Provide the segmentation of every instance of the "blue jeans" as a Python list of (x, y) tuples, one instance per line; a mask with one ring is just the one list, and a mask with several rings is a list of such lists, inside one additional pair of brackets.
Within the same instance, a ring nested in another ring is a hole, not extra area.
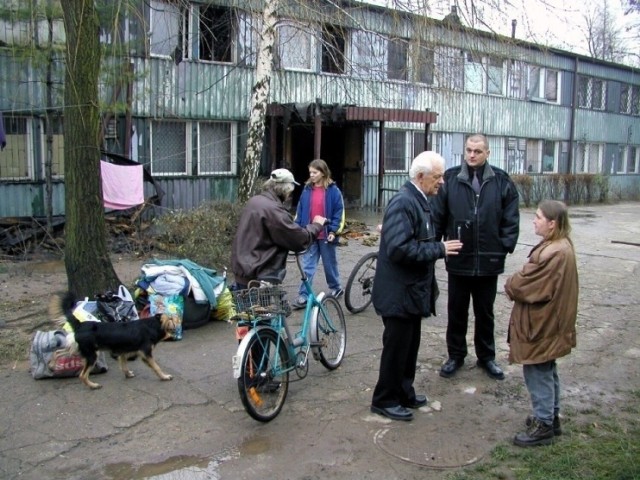
[(557, 371), (556, 361), (552, 360), (541, 364), (523, 365), (523, 371), (525, 383), (530, 394), (533, 414), (537, 419), (546, 424), (552, 425), (554, 415), (558, 415), (560, 404), (560, 386)]
[[(317, 240), (312, 243), (303, 258), (303, 269), (311, 284), (313, 284), (313, 280), (320, 258), (322, 259), (326, 282), (331, 291), (341, 288), (336, 253), (338, 243), (337, 239), (333, 242), (328, 242), (325, 240)], [(299, 294), (306, 298), (307, 294), (305, 287), (301, 284), (299, 290)]]

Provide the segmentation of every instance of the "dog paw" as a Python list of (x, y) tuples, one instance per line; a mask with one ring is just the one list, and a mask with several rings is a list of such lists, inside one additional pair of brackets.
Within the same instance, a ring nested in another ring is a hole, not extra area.
[(162, 377), (161, 377), (163, 381), (168, 381), (172, 380), (173, 376), (168, 374), (166, 375)]
[(97, 383), (90, 383), (87, 385), (91, 388), (89, 389), (96, 390), (102, 388), (102, 385)]
[(134, 371), (133, 373), (131, 370), (129, 370), (125, 372), (125, 377), (127, 378), (131, 378), (135, 377)]

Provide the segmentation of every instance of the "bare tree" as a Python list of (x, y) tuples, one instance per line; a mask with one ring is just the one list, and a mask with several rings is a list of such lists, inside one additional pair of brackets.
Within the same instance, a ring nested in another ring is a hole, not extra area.
[(603, 0), (602, 4), (596, 5), (594, 9), (583, 14), (584, 26), (584, 33), (590, 55), (597, 59), (615, 62), (622, 62), (626, 54), (623, 42), (623, 32), (615, 20), (610, 7), (607, 1)]
[(93, 0), (61, 0), (66, 36), (66, 68), (64, 100), (65, 104), (65, 204), (66, 216), (65, 239), (65, 263), (69, 290), (79, 296), (91, 296), (109, 290), (115, 290), (119, 283), (108, 253), (100, 172), (99, 124), (98, 78), (100, 70), (101, 50), (98, 34), (99, 23)]
[(249, 198), (259, 174), (260, 160), (264, 142), (265, 123), (273, 65), (273, 53), (275, 42), (276, 11), (280, 0), (265, 0), (262, 20), (262, 26), (257, 60), (256, 81), (253, 87), (250, 105), (250, 116), (248, 126), (248, 135), (246, 151), (243, 168), (241, 174), (238, 193), (238, 199), (240, 203), (246, 202)]

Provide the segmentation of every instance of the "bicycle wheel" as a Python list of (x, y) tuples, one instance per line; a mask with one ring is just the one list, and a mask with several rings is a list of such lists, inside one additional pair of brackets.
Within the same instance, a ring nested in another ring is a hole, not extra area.
[(361, 258), (354, 267), (349, 276), (345, 290), (345, 305), (351, 313), (358, 313), (366, 309), (370, 304), (372, 300), (371, 296), (377, 263), (378, 252), (370, 252)]
[(322, 307), (318, 311), (315, 328), (315, 337), (311, 340), (317, 344), (316, 348), (319, 355), (319, 360), (327, 369), (332, 370), (337, 368), (342, 363), (346, 348), (346, 324), (344, 314), (338, 300), (331, 296), (324, 298), (321, 302)]
[(256, 420), (263, 422), (268, 422), (277, 416), (283, 407), (288, 392), (289, 374), (287, 369), (289, 356), (284, 340), (280, 339), (278, 344), (278, 335), (273, 329), (262, 329), (257, 331), (250, 340), (243, 355), (238, 386), (242, 404), (249, 415)]

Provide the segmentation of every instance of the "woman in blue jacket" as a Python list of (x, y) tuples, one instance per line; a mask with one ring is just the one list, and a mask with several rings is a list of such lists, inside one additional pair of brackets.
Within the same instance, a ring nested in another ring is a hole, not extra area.
[[(338, 267), (336, 249), (338, 245), (338, 237), (344, 228), (345, 218), (344, 204), (341, 192), (336, 184), (331, 178), (331, 173), (326, 161), (319, 159), (315, 159), (309, 163), (309, 178), (305, 184), (303, 191), (298, 203), (295, 221), (303, 227), (309, 224), (316, 214), (327, 218), (328, 223), (309, 248), (303, 259), (303, 268), (311, 283), (321, 257), (322, 259), (326, 281), (332, 295), (338, 298), (344, 293), (341, 285)], [(299, 289), (299, 297), (294, 304), (301, 309), (307, 302), (306, 291), (302, 283)]]

